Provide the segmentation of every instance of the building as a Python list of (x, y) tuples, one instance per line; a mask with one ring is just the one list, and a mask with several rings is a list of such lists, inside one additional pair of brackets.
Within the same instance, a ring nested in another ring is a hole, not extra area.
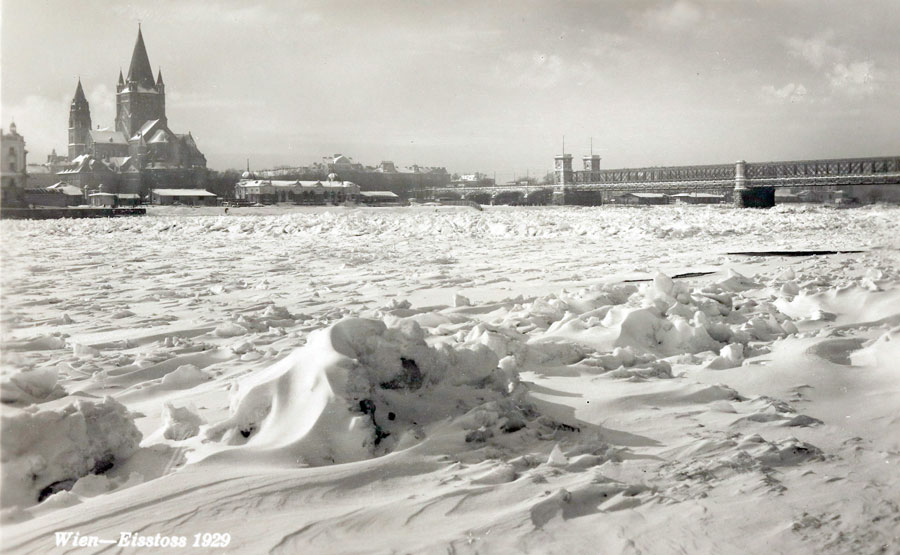
[(361, 191), (359, 194), (359, 203), (371, 206), (396, 206), (407, 205), (409, 202), (404, 201), (396, 194), (390, 191)]
[(91, 206), (100, 207), (117, 207), (117, 194), (100, 191), (100, 192), (91, 193), (89, 196)]
[(55, 207), (78, 206), (85, 203), (85, 199), (83, 191), (79, 188), (63, 182), (60, 182), (48, 187), (30, 187), (25, 190), (25, 202), (30, 206), (48, 206)]
[(616, 204), (635, 205), (662, 205), (670, 203), (668, 195), (661, 193), (634, 193), (628, 192), (614, 198)]
[(126, 193), (118, 193), (117, 196), (117, 206), (135, 207), (141, 204), (141, 199), (140, 195), (136, 194)]
[(692, 193), (680, 193), (669, 196), (671, 197), (669, 198), (677, 204), (719, 204), (725, 202), (725, 196), (721, 194), (694, 192)]
[(354, 182), (339, 180), (334, 173), (330, 174), (328, 179), (314, 181), (258, 179), (256, 175), (250, 172), (245, 172), (242, 178), (235, 187), (235, 195), (237, 199), (246, 201), (251, 204), (265, 204), (288, 203), (300, 205), (317, 205), (340, 204), (346, 202), (356, 202), (360, 193), (360, 189)]
[(17, 132), (16, 124), (11, 122), (8, 133), (0, 130), (0, 158), (2, 158), (2, 167), (0, 167), (0, 203), (4, 206), (22, 206), (24, 202), (24, 191), (27, 185), (27, 179), (26, 162), (27, 154), (24, 137)]
[(153, 189), (151, 192), (151, 200), (152, 204), (163, 205), (176, 205), (174, 204), (197, 206), (197, 205), (208, 206), (215, 206), (217, 203), (217, 196), (213, 193), (200, 189)]
[(138, 194), (147, 198), (150, 190), (162, 185), (202, 189), (207, 175), (205, 157), (199, 150), (191, 133), (177, 135), (169, 128), (166, 113), (165, 88), (161, 70), (154, 77), (141, 32), (139, 28), (127, 76), (120, 71), (116, 88), (116, 116), (113, 128), (93, 128), (89, 105), (80, 78), (70, 107), (68, 134), (68, 156), (69, 166), (58, 174), (66, 180), (77, 178), (79, 187), (95, 187), (102, 183), (109, 193)]
[(69, 167), (57, 174), (59, 179), (71, 185), (78, 187), (91, 193), (99, 191), (102, 186), (107, 193), (114, 188), (120, 177), (116, 167), (112, 163), (96, 158), (89, 154), (82, 154), (74, 159)]
[(442, 167), (426, 167), (415, 164), (399, 170), (393, 161), (382, 161), (376, 166), (365, 166), (342, 154), (323, 157), (322, 162), (314, 163), (308, 166), (279, 167), (253, 172), (259, 179), (272, 179), (310, 181), (324, 181), (330, 173), (334, 173), (355, 184), (363, 191), (390, 191), (403, 198), (407, 198), (424, 194), (428, 188), (446, 186), (450, 181), (450, 174)]

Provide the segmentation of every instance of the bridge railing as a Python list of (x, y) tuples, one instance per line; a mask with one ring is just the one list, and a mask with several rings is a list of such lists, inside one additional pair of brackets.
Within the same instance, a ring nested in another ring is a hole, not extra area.
[(733, 180), (735, 176), (735, 166), (730, 164), (665, 167), (656, 167), (590, 170), (579, 170), (573, 172), (573, 182), (578, 183), (628, 183), (718, 180)]
[(747, 179), (815, 176), (862, 175), (870, 175), (900, 172), (900, 157), (886, 157), (884, 158), (867, 158), (777, 162), (772, 162), (757, 164), (747, 164)]

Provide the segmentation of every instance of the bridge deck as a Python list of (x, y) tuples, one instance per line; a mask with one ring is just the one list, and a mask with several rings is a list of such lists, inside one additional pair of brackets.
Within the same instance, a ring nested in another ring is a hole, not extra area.
[[(430, 190), (436, 193), (491, 193), (518, 192), (527, 194), (534, 191), (550, 189), (577, 191), (644, 191), (649, 192), (731, 190), (735, 188), (738, 165), (732, 164), (631, 168), (575, 171), (567, 169), (557, 172), (566, 176), (566, 182), (546, 185), (493, 185), (489, 186), (437, 187)], [(744, 165), (744, 184), (748, 187), (802, 188), (813, 187), (832, 187), (856, 185), (887, 185), (900, 184), (900, 156), (752, 163), (738, 163)]]

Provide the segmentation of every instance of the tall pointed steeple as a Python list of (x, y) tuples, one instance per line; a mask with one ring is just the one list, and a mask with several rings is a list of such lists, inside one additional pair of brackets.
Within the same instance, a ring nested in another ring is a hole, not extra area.
[(153, 120), (162, 120), (164, 126), (166, 121), (165, 110), (165, 90), (160, 72), (158, 79), (154, 78), (144, 42), (140, 25), (128, 73), (123, 85), (117, 92), (116, 130), (122, 132), (129, 138), (133, 137), (146, 122)]
[(82, 84), (79, 77), (77, 85), (75, 94), (73, 98), (73, 107), (76, 105), (82, 106), (88, 104), (83, 89)]
[(119, 92), (120, 90), (124, 88), (125, 84), (122, 71), (120, 67), (120, 71), (118, 79), (117, 88)]
[(151, 67), (143, 39), (141, 30), (139, 25), (139, 31), (133, 52), (127, 80), (129, 84), (134, 83), (143, 88), (150, 89), (154, 88), (154, 80)]
[(164, 84), (161, 72), (161, 67), (158, 71), (158, 75), (156, 83), (159, 87), (159, 85), (164, 85)]

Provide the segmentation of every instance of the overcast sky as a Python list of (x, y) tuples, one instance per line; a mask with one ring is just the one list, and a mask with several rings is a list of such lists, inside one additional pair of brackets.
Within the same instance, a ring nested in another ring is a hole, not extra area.
[(120, 67), (127, 71), (140, 19), (153, 70), (161, 66), (166, 84), (169, 125), (177, 133), (191, 131), (212, 168), (242, 167), (247, 156), (255, 168), (309, 163), (340, 151), (367, 165), (390, 159), (400, 165), (441, 165), (453, 172), (496, 171), (499, 178), (547, 172), (565, 134), (567, 151), (578, 157), (588, 152), (591, 138), (604, 167), (620, 167), (900, 154), (900, 3), (896, 0), (830, 2), (821, 0), (747, 1), (457, 1), (436, 2), (364, 1), (265, 2), (197, 0), (110, 1), (106, 0), (2, 0), (2, 123), (5, 130), (13, 118), (28, 144), (31, 161), (43, 161), (51, 148), (66, 152), (68, 107), (80, 75), (90, 103), (94, 125), (113, 126), (116, 82)]

